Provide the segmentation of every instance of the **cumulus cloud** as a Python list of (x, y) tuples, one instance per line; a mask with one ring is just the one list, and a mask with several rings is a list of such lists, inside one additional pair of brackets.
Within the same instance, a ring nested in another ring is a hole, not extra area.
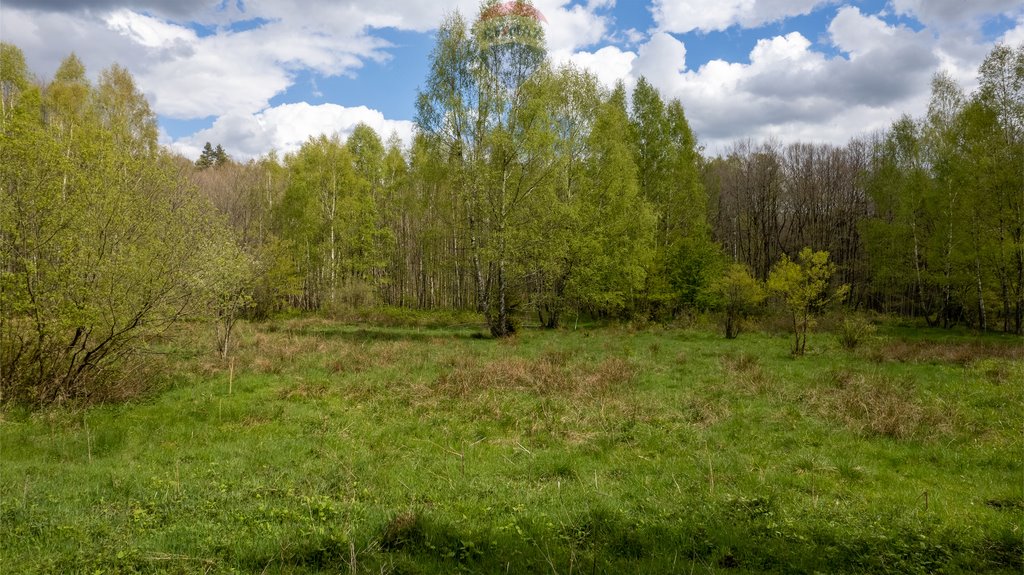
[[(616, 0), (533, 0), (545, 16), (549, 52), (555, 64), (570, 63), (593, 72), (606, 87), (623, 78), (629, 87), (643, 75), (670, 97), (680, 98), (698, 135), (712, 150), (737, 138), (764, 137), (840, 142), (860, 132), (883, 127), (901, 113), (923, 113), (932, 73), (947, 70), (969, 90), (993, 38), (984, 38), (983, 25), (996, 15), (1017, 25), (1001, 35), (1001, 41), (1014, 44), (1024, 41), (1024, 5), (1018, 0), (891, 0), (883, 14), (865, 14), (846, 0), (649, 0), (655, 27), (647, 32), (617, 28), (612, 13)], [(386, 136), (394, 129), (407, 140), (412, 132), (411, 122), (388, 118), (369, 107), (292, 103), (270, 106), (302, 77), (314, 87), (323, 76), (358, 76), (366, 63), (387, 61), (392, 47), (380, 36), (382, 28), (427, 33), (451, 10), (473, 17), (480, 0), (337, 0), (330, 2), (280, 0), (3, 0), (0, 37), (24, 49), (30, 68), (47, 77), (67, 54), (75, 50), (93, 75), (116, 61), (131, 70), (156, 111), (164, 118), (214, 118), (212, 127), (176, 141), (163, 132), (161, 141), (194, 158), (206, 141), (221, 143), (237, 158), (255, 157), (273, 148), (286, 153), (295, 149), (312, 134), (339, 132), (344, 136), (361, 120)], [(762, 37), (743, 61), (712, 60), (696, 68), (687, 63), (687, 45), (673, 34), (756, 27), (841, 4), (825, 31)], [(893, 14), (912, 18), (925, 27), (920, 31), (893, 24)], [(822, 52), (815, 44), (830, 43), (834, 51)]]
[(171, 148), (184, 155), (194, 159), (198, 157), (205, 142), (222, 143), (227, 151), (235, 158), (245, 160), (263, 155), (271, 150), (286, 153), (295, 151), (312, 136), (323, 134), (336, 134), (346, 139), (359, 123), (370, 125), (385, 141), (394, 132), (407, 144), (411, 143), (414, 125), (409, 121), (387, 119), (380, 112), (363, 106), (347, 107), (334, 104), (311, 105), (304, 102), (276, 106), (254, 114), (229, 113), (219, 117), (211, 127), (184, 138), (169, 141)]
[(611, 88), (620, 80), (628, 80), (633, 66), (633, 62), (637, 57), (635, 53), (621, 50), (613, 46), (606, 46), (594, 52), (576, 52), (570, 56), (569, 61), (576, 66), (590, 72), (605, 86)]
[(929, 89), (929, 79), (940, 61), (933, 51), (933, 40), (930, 34), (887, 24), (875, 16), (862, 14), (857, 8), (848, 7), (840, 9), (828, 28), (829, 40), (842, 54), (831, 58), (813, 48), (811, 41), (798, 32), (759, 40), (749, 55), (749, 63), (712, 60), (694, 71), (686, 66), (686, 44), (668, 33), (656, 33), (638, 52), (630, 73), (635, 77), (642, 75), (665, 93), (682, 101), (697, 133), (711, 149), (720, 148), (735, 138), (780, 136), (838, 143), (865, 130), (883, 128), (901, 113), (919, 108)]
[(656, 24), (659, 30), (676, 33), (686, 33), (696, 30), (706, 32), (724, 30), (736, 24), (746, 28), (756, 27), (781, 20), (785, 18), (810, 13), (815, 9), (835, 0), (720, 0), (716, 2), (708, 2), (704, 0), (654, 0), (651, 10)]
[(1006, 31), (1000, 39), (1001, 42), (1011, 46), (1021, 45), (1024, 44), (1024, 16), (1022, 16), (1018, 19), (1015, 27)]
[[(310, 70), (323, 76), (354, 75), (368, 61), (386, 61), (390, 45), (375, 34), (380, 27), (424, 32), (436, 26), (446, 12), (459, 10), (472, 16), (479, 6), (478, 0), (455, 0), (447, 2), (422, 2), (415, 0), (348, 0), (312, 5), (305, 0), (249, 0), (245, 2), (175, 2), (156, 0), (138, 3), (130, 9), (113, 0), (87, 0), (80, 2), (8, 0), (0, 26), (4, 39), (23, 47), (29, 55), (29, 64), (34, 70), (55, 70), (61, 58), (76, 50), (93, 73), (117, 61), (131, 70), (161, 116), (183, 119), (217, 116), (231, 112), (254, 113), (268, 106), (271, 99), (292, 85), (297, 71)], [(567, 0), (537, 0), (536, 4), (546, 16), (549, 48), (556, 63), (568, 61), (576, 50), (597, 43), (607, 35), (609, 19), (600, 13), (615, 5), (612, 0), (592, 0), (583, 6)], [(210, 34), (197, 34), (195, 25), (213, 23)], [(258, 23), (235, 31), (231, 24), (245, 21)]]
[(992, 46), (991, 39), (984, 36), (983, 24), (997, 17), (1024, 22), (1024, 4), (1017, 0), (972, 0), (968, 2), (959, 0), (893, 0), (891, 4), (897, 14), (916, 19), (928, 28), (936, 38), (936, 54), (941, 62), (941, 67), (960, 83), (969, 89), (974, 87), (978, 66)]
[(145, 49), (148, 57), (135, 70), (140, 86), (151, 97), (154, 108), (161, 115), (176, 118), (199, 118), (230, 113), (252, 113), (267, 107), (271, 98), (285, 91), (293, 82), (292, 71), (300, 69), (312, 70), (327, 76), (351, 73), (360, 68), (365, 60), (381, 60), (386, 58), (386, 43), (356, 29), (349, 36), (342, 33), (326, 35), (295, 28), (295, 24), (277, 21), (239, 32), (227, 30), (201, 38), (190, 28), (124, 9), (114, 12), (105, 18), (107, 26)]
[(1024, 7), (1019, 0), (891, 0), (892, 5), (897, 14), (910, 16), (930, 27), (939, 29), (952, 28), (960, 28), (966, 25), (976, 26), (981, 18), (994, 15), (1018, 15), (1024, 13)]
[(583, 48), (591, 46), (605, 39), (610, 33), (610, 21), (607, 15), (602, 12), (615, 4), (611, 0), (592, 0), (585, 5), (573, 4), (568, 0), (536, 0), (534, 4), (546, 18), (545, 35), (550, 56), (555, 65), (574, 60), (573, 56)]

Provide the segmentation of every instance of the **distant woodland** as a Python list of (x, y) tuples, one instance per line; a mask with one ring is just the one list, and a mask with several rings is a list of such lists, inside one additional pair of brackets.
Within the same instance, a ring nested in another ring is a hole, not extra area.
[(794, 324), (828, 305), (914, 318), (930, 326), (1024, 333), (1024, 46), (996, 46), (980, 66), (978, 89), (968, 94), (948, 76), (936, 75), (926, 116), (900, 118), (887, 130), (842, 145), (740, 141), (720, 156), (705, 155), (678, 100), (668, 100), (647, 81), (607, 88), (584, 70), (550, 65), (538, 23), (520, 16), (531, 42), (495, 37), (486, 19), (467, 20), (455, 13), (441, 23), (416, 108), (417, 130), (411, 145), (362, 125), (344, 140), (327, 127), (295, 152), (235, 162), (216, 141), (194, 162), (157, 145), (157, 119), (127, 70), (114, 64), (91, 82), (79, 58), (70, 54), (48, 82), (31, 74), (18, 47), (3, 43), (0, 66), (0, 400), (39, 402), (102, 395), (111, 384), (128, 377), (151, 341), (180, 321), (216, 324), (221, 354), (230, 354), (232, 324), (292, 312), (332, 315), (367, 306), (477, 311), (493, 337), (509, 336), (525, 322), (553, 329), (582, 318), (663, 320), (711, 312), (736, 321), (767, 308), (792, 313)]

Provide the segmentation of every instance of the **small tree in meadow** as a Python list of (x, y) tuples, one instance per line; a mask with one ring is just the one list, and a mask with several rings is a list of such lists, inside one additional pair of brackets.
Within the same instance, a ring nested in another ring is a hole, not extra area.
[(806, 246), (799, 254), (796, 260), (791, 260), (784, 254), (770, 272), (767, 284), (768, 290), (781, 300), (790, 319), (794, 337), (791, 353), (798, 356), (805, 352), (808, 331), (814, 321), (814, 315), (831, 302), (843, 300), (849, 292), (849, 286), (845, 284), (834, 289), (830, 289), (830, 281), (836, 270), (836, 264), (828, 261), (829, 255), (826, 251), (816, 252)]
[(727, 268), (722, 277), (710, 285), (715, 307), (724, 313), (725, 335), (726, 339), (734, 339), (739, 335), (743, 321), (753, 313), (763, 302), (766, 295), (761, 283), (752, 276), (747, 266), (735, 262)]

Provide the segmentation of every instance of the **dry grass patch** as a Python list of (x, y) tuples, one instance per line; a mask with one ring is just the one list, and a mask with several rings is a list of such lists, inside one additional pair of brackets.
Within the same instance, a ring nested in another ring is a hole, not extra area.
[(709, 400), (701, 398), (693, 398), (683, 404), (681, 412), (686, 421), (692, 425), (700, 429), (707, 429), (719, 422), (730, 417), (732, 412), (727, 402), (720, 400)]
[(320, 338), (298, 336), (278, 331), (255, 333), (244, 348), (239, 349), (237, 356), (237, 366), (250, 368), (257, 372), (267, 374), (280, 374), (288, 367), (292, 366), (296, 360), (314, 354), (324, 354), (332, 347), (324, 340)]
[(720, 361), (727, 378), (727, 384), (733, 389), (738, 389), (756, 394), (761, 394), (772, 390), (776, 387), (770, 374), (765, 370), (756, 356), (748, 353), (724, 355)]
[(1014, 345), (980, 341), (970, 341), (950, 343), (919, 341), (894, 340), (885, 342), (871, 349), (868, 353), (869, 359), (878, 362), (891, 361), (921, 363), (949, 363), (963, 366), (975, 361), (990, 359), (1024, 360), (1024, 345)]
[(285, 400), (298, 399), (306, 399), (311, 398), (318, 399), (324, 397), (329, 391), (329, 386), (324, 382), (320, 382), (312, 383), (299, 380), (296, 384), (280, 390), (278, 393), (278, 397)]
[(842, 370), (831, 373), (825, 386), (814, 390), (805, 398), (824, 418), (839, 422), (859, 434), (870, 436), (884, 436), (899, 439), (922, 438), (950, 433), (953, 428), (953, 415), (923, 403), (914, 397), (912, 380), (897, 380), (882, 375), (855, 373)]
[(397, 365), (409, 367), (412, 348), (410, 343), (402, 341), (393, 341), (370, 344), (337, 345), (328, 355), (326, 362), (327, 369), (334, 373), (360, 373), (373, 369)]
[(592, 364), (570, 361), (570, 354), (550, 353), (535, 359), (512, 357), (483, 362), (478, 359), (460, 357), (453, 360), (451, 365), (436, 381), (436, 389), (449, 395), (466, 396), (495, 389), (521, 391), (539, 394), (555, 394), (577, 396), (599, 396), (611, 390), (632, 383), (637, 373), (636, 367), (625, 358), (613, 357)]

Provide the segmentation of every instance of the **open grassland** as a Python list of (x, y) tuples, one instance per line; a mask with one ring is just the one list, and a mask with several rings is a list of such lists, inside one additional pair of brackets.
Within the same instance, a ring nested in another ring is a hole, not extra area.
[(0, 412), (0, 573), (441, 573), (942, 572), (1020, 572), (1024, 566), (1024, 350), (1019, 339), (888, 328), (852, 352), (826, 334), (813, 335), (808, 357), (791, 359), (786, 337), (752, 333), (731, 342), (705, 330), (614, 327), (547, 332), (527, 330), (506, 341), (479, 339), (473, 327), (385, 327), (298, 319), (242, 327), (234, 359), (219, 363), (198, 338), (194, 349), (167, 349), (176, 374), (149, 398), (129, 404)]

